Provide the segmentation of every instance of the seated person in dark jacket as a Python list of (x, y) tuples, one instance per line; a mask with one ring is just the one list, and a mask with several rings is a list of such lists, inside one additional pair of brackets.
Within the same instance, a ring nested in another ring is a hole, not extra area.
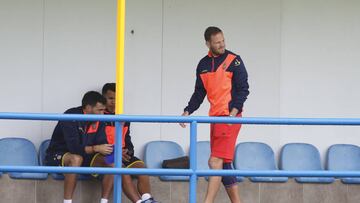
[[(152, 197), (151, 192), (149, 176), (145, 175), (138, 175), (136, 176), (138, 180), (137, 187), (133, 184), (131, 176), (123, 174), (122, 177), (122, 187), (123, 191), (128, 198), (134, 203), (159, 203)], [(134, 146), (131, 140), (130, 131), (130, 122), (125, 122), (123, 127), (122, 138), (122, 166), (125, 168), (145, 168), (145, 163), (134, 155)], [(107, 101), (105, 113), (111, 115), (115, 114), (115, 90), (116, 86), (115, 83), (106, 83), (102, 89), (102, 93)], [(115, 126), (114, 122), (106, 122), (106, 126), (105, 128), (106, 132), (107, 140), (109, 144), (115, 144)], [(114, 163), (114, 154), (112, 153), (106, 157), (106, 163)]]
[[(107, 144), (105, 133), (105, 126), (103, 122), (75, 121), (59, 121), (54, 130), (46, 155), (45, 161), (47, 166), (52, 166), (93, 167), (112, 167), (114, 164), (106, 164), (104, 160), (105, 156), (112, 153), (113, 149), (112, 145)], [(65, 112), (65, 114), (104, 114), (106, 102), (106, 100), (100, 93), (93, 91), (89, 91), (84, 96), (82, 100), (82, 106), (70, 109)], [(77, 174), (64, 174), (65, 178), (64, 185), (64, 203), (71, 203), (77, 180), (76, 178)], [(113, 186), (113, 175), (104, 175), (102, 186), (102, 196), (101, 203), (107, 203), (110, 194)]]

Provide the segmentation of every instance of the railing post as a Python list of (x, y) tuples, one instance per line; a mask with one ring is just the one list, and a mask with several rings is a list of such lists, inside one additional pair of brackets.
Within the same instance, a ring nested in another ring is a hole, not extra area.
[[(115, 130), (116, 134), (115, 143), (114, 149), (115, 149), (114, 155), (115, 165), (116, 168), (121, 168), (122, 166), (122, 137), (123, 125), (118, 121), (116, 121), (115, 124)], [(113, 195), (114, 199), (114, 203), (121, 203), (122, 187), (121, 179), (121, 175), (115, 175), (114, 178), (114, 190)]]
[(191, 123), (190, 130), (190, 168), (193, 172), (191, 176), (190, 177), (190, 181), (189, 194), (190, 194), (189, 198), (189, 202), (192, 203), (196, 203), (196, 199), (197, 181), (197, 173), (196, 175), (197, 167), (197, 123), (198, 122), (194, 121)]

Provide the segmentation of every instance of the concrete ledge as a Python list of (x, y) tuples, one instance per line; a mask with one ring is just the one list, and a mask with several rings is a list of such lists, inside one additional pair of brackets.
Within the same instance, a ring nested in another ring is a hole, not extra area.
[[(360, 185), (347, 185), (338, 180), (332, 184), (301, 184), (291, 179), (286, 183), (254, 183), (247, 180), (243, 182), (239, 183), (239, 190), (243, 203), (338, 203), (360, 203)], [(57, 203), (62, 202), (63, 194), (63, 181), (54, 180), (50, 177), (46, 180), (17, 180), (9, 178), (8, 174), (3, 174), (0, 179), (0, 192), (1, 202), (14, 203)], [(188, 203), (188, 194), (189, 182), (166, 182), (160, 181), (158, 177), (151, 177), (152, 194), (162, 203)], [(78, 181), (73, 203), (99, 203), (101, 192), (101, 182), (97, 180), (90, 180), (86, 181)], [(208, 182), (199, 177), (197, 191), (197, 202), (202, 202), (205, 196)], [(222, 186), (216, 199), (216, 203), (228, 203), (229, 201), (225, 190)], [(123, 194), (122, 203), (131, 203)]]

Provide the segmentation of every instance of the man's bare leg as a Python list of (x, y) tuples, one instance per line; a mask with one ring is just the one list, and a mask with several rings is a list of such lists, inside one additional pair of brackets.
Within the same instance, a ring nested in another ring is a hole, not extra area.
[[(114, 180), (114, 176), (109, 174), (105, 174), (102, 181), (102, 198), (105, 199), (109, 199), (109, 197), (112, 191), (113, 187)], [(105, 159), (103, 155), (97, 155), (94, 160), (93, 163), (92, 167), (114, 167), (114, 164), (110, 164), (110, 165), (105, 163)]]
[[(149, 176), (145, 175), (141, 175), (137, 176), (138, 180), (137, 184), (137, 188), (141, 196), (142, 195), (146, 193), (150, 194), (151, 193), (150, 184)], [(143, 162), (137, 162), (130, 167), (132, 168), (145, 168), (145, 166)]]
[(130, 175), (122, 175), (122, 187), (125, 194), (133, 203), (135, 203), (139, 200), (141, 200), (141, 196), (137, 190), (136, 186), (133, 184), (132, 179)]
[(241, 203), (240, 196), (238, 190), (238, 185), (236, 184), (234, 185), (233, 185), (229, 187), (227, 187), (225, 188), (228, 195), (231, 201), (231, 203)]
[[(75, 174), (64, 174), (65, 179), (64, 182), (64, 199), (70, 200), (73, 198), (73, 194), (76, 187), (77, 179), (77, 175)], [(82, 156), (76, 154), (66, 153), (63, 157), (64, 166), (78, 167), (82, 165), (83, 160)]]
[[(209, 179), (209, 181), (206, 195), (205, 199), (205, 203), (213, 203), (220, 186), (222, 177), (220, 176), (211, 176)], [(215, 157), (210, 157), (209, 162), (209, 167), (212, 169), (217, 170), (221, 170), (223, 167), (223, 159)]]

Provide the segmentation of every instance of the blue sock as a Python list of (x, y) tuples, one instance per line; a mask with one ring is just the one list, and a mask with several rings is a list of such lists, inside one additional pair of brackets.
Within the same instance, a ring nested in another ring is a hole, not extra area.
[[(225, 187), (230, 187), (235, 184), (237, 183), (236, 178), (235, 176), (223, 176), (222, 178), (222, 182)], [(230, 170), (234, 169), (232, 167), (232, 163), (223, 163), (223, 169), (226, 170)]]

